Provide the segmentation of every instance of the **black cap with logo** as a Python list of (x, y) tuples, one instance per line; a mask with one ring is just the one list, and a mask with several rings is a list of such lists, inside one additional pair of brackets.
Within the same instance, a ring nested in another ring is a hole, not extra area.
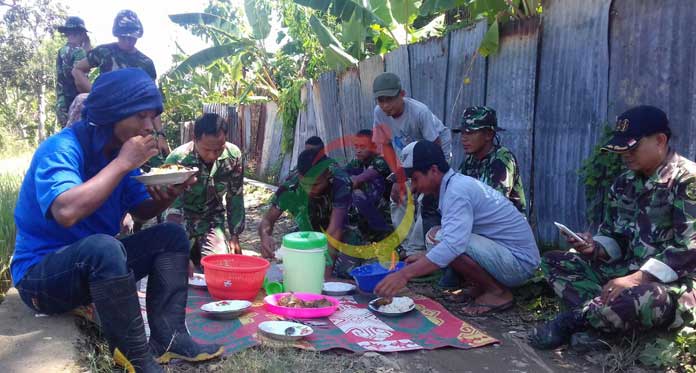
[(642, 105), (630, 109), (621, 114), (617, 119), (612, 138), (602, 147), (602, 150), (619, 153), (631, 150), (637, 146), (640, 140), (644, 137), (658, 133), (664, 133), (669, 137), (671, 133), (667, 116), (662, 110), (654, 106)]

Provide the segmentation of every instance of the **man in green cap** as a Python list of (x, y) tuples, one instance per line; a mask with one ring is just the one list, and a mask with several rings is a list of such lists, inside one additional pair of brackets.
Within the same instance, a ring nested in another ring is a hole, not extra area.
[(65, 24), (60, 26), (56, 26), (56, 30), (63, 34), (67, 38), (67, 42), (63, 47), (59, 49), (56, 60), (56, 117), (61, 127), (65, 127), (68, 121), (68, 109), (78, 93), (72, 73), (73, 68), (77, 62), (85, 58), (87, 52), (91, 49), (90, 40), (88, 36), (84, 21), (80, 17), (72, 16), (67, 18)]
[(518, 165), (516, 158), (510, 150), (501, 145), (497, 132), (505, 130), (497, 125), (496, 111), (491, 108), (484, 106), (473, 106), (464, 110), (460, 128), (451, 130), (455, 133), (461, 132), (461, 143), (467, 156), (460, 166), (460, 173), (475, 178), (490, 186), (507, 197), (521, 213), (526, 215), (526, 199)]
[[(381, 149), (381, 153), (396, 176), (403, 173), (397, 167), (397, 160), (406, 145), (415, 141), (424, 140), (433, 142), (441, 147), (445, 156), (449, 160), (451, 156), (451, 132), (442, 122), (426, 105), (410, 97), (406, 97), (406, 93), (402, 88), (400, 78), (395, 74), (386, 72), (377, 76), (373, 83), (373, 93), (377, 103), (374, 110), (373, 133), (373, 142)], [(420, 198), (420, 205), (414, 216), (415, 221), (403, 246), (407, 254), (425, 250), (424, 231), (437, 224), (439, 216), (437, 212), (437, 202), (434, 197), (426, 195)], [(392, 188), (392, 221), (396, 227), (405, 217), (406, 205), (405, 201), (406, 191), (402, 186), (403, 182), (395, 182)]]

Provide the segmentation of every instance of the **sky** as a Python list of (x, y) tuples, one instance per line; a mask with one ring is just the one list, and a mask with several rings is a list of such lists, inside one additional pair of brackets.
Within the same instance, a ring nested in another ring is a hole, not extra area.
[(115, 42), (116, 38), (111, 33), (114, 18), (120, 10), (127, 9), (135, 11), (143, 24), (144, 34), (142, 38), (138, 40), (136, 47), (154, 61), (158, 76), (169, 70), (173, 63), (170, 55), (177, 52), (175, 40), (188, 55), (207, 47), (204, 41), (192, 35), (186, 30), (170, 21), (167, 15), (171, 14), (193, 12), (202, 12), (208, 4), (207, 0), (76, 0), (62, 0), (68, 9), (68, 14), (81, 17), (85, 22), (93, 46), (108, 43)]

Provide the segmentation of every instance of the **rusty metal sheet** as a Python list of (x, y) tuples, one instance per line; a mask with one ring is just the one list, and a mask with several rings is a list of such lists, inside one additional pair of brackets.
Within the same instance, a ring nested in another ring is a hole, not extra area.
[(444, 87), (446, 87), (447, 75), (448, 44), (449, 36), (441, 38), (436, 38), (416, 44), (409, 45), (409, 55), (411, 74), (411, 83), (412, 91), (410, 96), (423, 103), (428, 106), (433, 113), (441, 120), (443, 120), (445, 111), (445, 100)]
[(312, 89), (313, 82), (309, 80), (301, 90), (301, 96), (302, 108), (299, 112), (297, 124), (295, 129), (295, 133), (291, 163), (291, 167), (295, 167), (299, 155), (304, 149), (304, 143), (310, 136), (318, 135), (316, 125), (316, 116), (315, 112), (313, 88)]
[(242, 148), (243, 146), (242, 140), (244, 131), (240, 124), (238, 112), (238, 108), (234, 106), (223, 104), (209, 104), (203, 104), (203, 113), (214, 113), (227, 120), (228, 128), (228, 140)]
[[(609, 119), (614, 120), (617, 116), (630, 107), (643, 104), (658, 106), (667, 113), (673, 133), (672, 144), (676, 150), (692, 160), (696, 155), (696, 73), (696, 9), (693, 2), (678, 0), (665, 0), (658, 2), (643, 0), (614, 0), (612, 8), (612, 17), (610, 30), (611, 62), (609, 89)], [(647, 25), (659, 25), (659, 27), (647, 27)]]
[(507, 130), (499, 133), (502, 145), (510, 149), (516, 156), (520, 170), (528, 203), (529, 212), (532, 211), (530, 204), (533, 200), (531, 179), (533, 163), (534, 108), (536, 91), (536, 76), (539, 35), (539, 19), (533, 19), (522, 22), (509, 23), (501, 29), (500, 47), (499, 52), (488, 59), (486, 98), (486, 105), (496, 109), (499, 126)]
[(338, 99), (338, 88), (336, 71), (330, 71), (325, 73), (321, 74), (313, 84), (314, 109), (316, 114), (316, 122), (317, 134), (323, 139), (329, 156), (344, 164), (345, 154), (343, 142), (343, 132), (341, 124), (340, 106)]
[[(461, 115), (466, 107), (485, 104), (486, 78), (486, 59), (477, 54), (477, 50), (487, 30), (487, 23), (483, 21), (469, 28), (458, 30), (450, 34), (446, 84), (446, 92), (439, 91), (433, 93), (445, 96), (445, 106), (444, 116), (438, 116), (446, 126), (453, 128), (459, 124)], [(450, 164), (455, 167), (459, 167), (464, 157), (463, 149), (459, 144), (460, 134), (453, 134), (453, 156)]]
[(411, 95), (411, 88), (410, 69), (408, 49), (408, 45), (403, 45), (398, 48), (388, 53), (384, 56), (385, 64), (385, 71), (393, 73), (399, 76), (402, 84), (402, 88), (406, 91), (408, 95)]
[[(257, 168), (257, 176), (261, 179), (265, 179), (269, 180), (273, 177), (277, 178), (279, 172), (282, 165), (283, 158), (281, 152), (282, 128), (282, 120), (278, 112), (278, 108), (277, 104), (273, 102), (265, 103), (266, 120), (264, 126), (265, 130), (261, 145), (262, 147), (260, 158)], [(269, 175), (274, 172), (276, 175)]]
[(539, 68), (537, 101), (535, 114), (534, 147), (534, 208), (537, 220), (537, 239), (544, 243), (558, 242), (558, 233), (552, 221), (559, 221), (574, 229), (581, 230), (586, 227), (585, 213), (584, 187), (579, 180), (577, 171), (597, 140), (607, 116), (608, 68), (609, 63), (608, 44), (609, 8), (612, 0), (550, 0), (545, 3), (543, 21), (542, 41)]
[(376, 103), (373, 97), (373, 93), (372, 88), (374, 79), (380, 74), (384, 72), (384, 62), (381, 56), (377, 55), (363, 61), (358, 64), (359, 70), (361, 94), (360, 99), (361, 100), (359, 128), (372, 128), (373, 120), (373, 113)]
[[(372, 119), (368, 125), (363, 125), (361, 121), (362, 97), (360, 77), (360, 72), (356, 69), (350, 69), (342, 73), (338, 80), (338, 99), (340, 107), (340, 112), (342, 128), (342, 133), (348, 138), (358, 132), (360, 129), (372, 127)], [(346, 144), (345, 151), (347, 159), (351, 159), (355, 156), (351, 144)]]

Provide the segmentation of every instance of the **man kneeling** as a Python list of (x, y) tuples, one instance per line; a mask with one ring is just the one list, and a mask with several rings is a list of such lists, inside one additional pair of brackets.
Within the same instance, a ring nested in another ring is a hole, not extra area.
[[(162, 98), (152, 79), (140, 69), (123, 69), (99, 76), (85, 103), (84, 119), (44, 141), (35, 153), (20, 190), (15, 215), (17, 230), (16, 246), (11, 266), (13, 281), (23, 301), (37, 312), (52, 314), (63, 313), (93, 301), (115, 362), (131, 372), (164, 372), (155, 360), (164, 364), (173, 358), (195, 361), (205, 360), (221, 355), (224, 348), (216, 345), (200, 345), (191, 338), (185, 324), (185, 308), (187, 300), (188, 256), (188, 237), (179, 225), (161, 224), (120, 240), (113, 237), (119, 232), (121, 218), (128, 212), (139, 218), (148, 219), (158, 215), (189, 185), (195, 181), (194, 176), (183, 185), (171, 187), (155, 187), (148, 190), (132, 177), (140, 174), (139, 167), (157, 152), (153, 123), (162, 111)], [(152, 333), (147, 343), (135, 281), (148, 275), (147, 302), (148, 323)]]
[(428, 274), (438, 269), (449, 266), (460, 276), (474, 285), (477, 292), (472, 303), (468, 304), (463, 311), (466, 315), (477, 315), (504, 310), (513, 304), (513, 297), (509, 288), (521, 285), (529, 279), (539, 264), (539, 253), (530, 227), (524, 217), (505, 196), (477, 180), (454, 172), (447, 163), (440, 147), (430, 141), (419, 141), (410, 144), (403, 149), (401, 162), (407, 175), (411, 178), (413, 192), (436, 195), (439, 199), (439, 204), (442, 214), (442, 227), (437, 235), (440, 241), (426, 254), (415, 254), (406, 259), (408, 265), (402, 270), (388, 276), (377, 285), (376, 292), (383, 296), (392, 296), (407, 284), (410, 279)]

